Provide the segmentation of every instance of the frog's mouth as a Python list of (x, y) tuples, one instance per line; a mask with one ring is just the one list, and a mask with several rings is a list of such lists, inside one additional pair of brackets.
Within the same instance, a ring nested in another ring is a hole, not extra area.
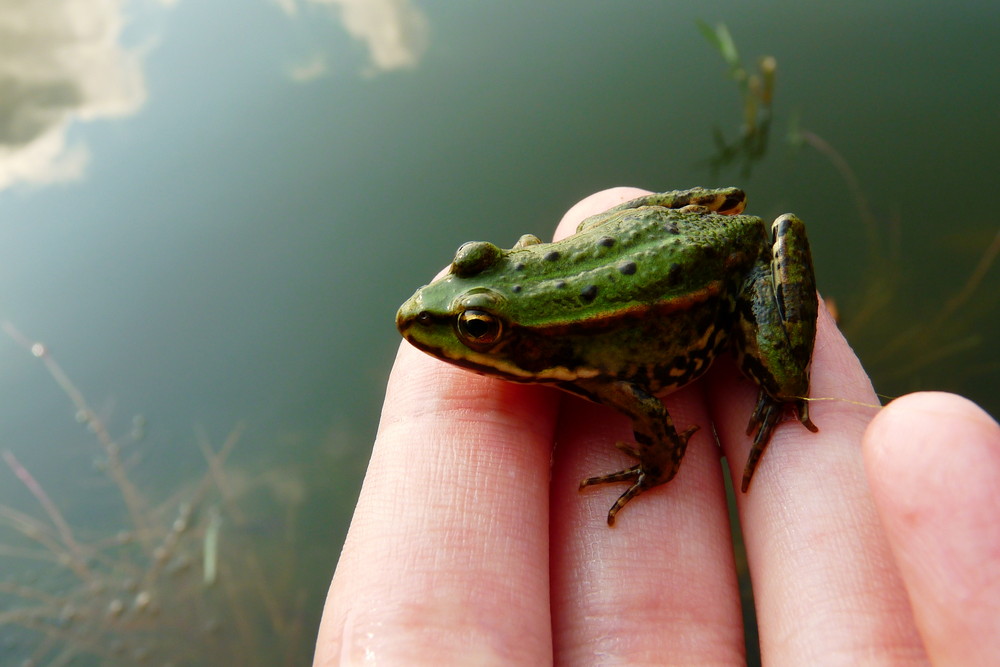
[(419, 350), (440, 360), (479, 374), (502, 378), (516, 383), (561, 383), (574, 381), (582, 377), (593, 377), (599, 375), (599, 371), (592, 369), (569, 368), (561, 365), (554, 365), (541, 370), (527, 370), (497, 352), (513, 341), (502, 339), (485, 349), (478, 350), (465, 344), (457, 336), (457, 316), (453, 314), (437, 314), (426, 311), (414, 311), (408, 308), (409, 302), (397, 314), (396, 325), (405, 340)]
[(436, 356), (451, 357), (447, 353), (449, 340), (453, 340), (451, 321), (454, 317), (449, 314), (436, 314), (423, 309), (417, 294), (400, 307), (396, 315), (396, 326), (402, 337), (417, 348)]

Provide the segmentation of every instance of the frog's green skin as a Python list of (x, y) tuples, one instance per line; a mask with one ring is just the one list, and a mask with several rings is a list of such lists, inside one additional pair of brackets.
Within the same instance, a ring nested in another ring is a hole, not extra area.
[(787, 213), (772, 223), (772, 241), (762, 219), (742, 214), (746, 195), (736, 188), (711, 190), (697, 189), (642, 196), (582, 221), (575, 235), (550, 244), (526, 234), (510, 251), (482, 241), (462, 245), (446, 275), (419, 290), (397, 311), (397, 328), (410, 343), (436, 357), (478, 372), (518, 382), (546, 383), (617, 409), (632, 419), (636, 443), (617, 443), (639, 463), (621, 472), (585, 479), (580, 487), (611, 482), (631, 483), (609, 512), (608, 524), (628, 501), (645, 490), (670, 480), (676, 473), (695, 425), (678, 434), (659, 397), (700, 378), (723, 349), (732, 348), (742, 371), (761, 388), (747, 431), (755, 438), (741, 485), (745, 492), (754, 469), (786, 407), (794, 407), (801, 422), (813, 432), (806, 401), (818, 305), (810, 253), (802, 221)]

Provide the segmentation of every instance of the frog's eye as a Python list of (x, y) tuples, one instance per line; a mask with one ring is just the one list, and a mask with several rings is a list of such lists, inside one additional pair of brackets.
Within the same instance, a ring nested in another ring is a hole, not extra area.
[(492, 314), (482, 310), (469, 309), (459, 313), (457, 321), (457, 329), (460, 337), (465, 344), (474, 349), (485, 349), (496, 343), (500, 338), (502, 331), (501, 319)]

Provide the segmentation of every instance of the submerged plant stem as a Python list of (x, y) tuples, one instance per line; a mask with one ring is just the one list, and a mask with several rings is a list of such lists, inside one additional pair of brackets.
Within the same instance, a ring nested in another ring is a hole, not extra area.
[(119, 454), (119, 447), (110, 436), (103, 422), (90, 407), (81, 393), (54, 359), (43, 344), (31, 341), (8, 321), (4, 321), (0, 327), (16, 342), (29, 350), (44, 363), (48, 371), (71, 400), (79, 415), (83, 415), (96, 436), (103, 449), (108, 461), (108, 471), (120, 491), (140, 543), (148, 555), (152, 550), (149, 528), (144, 515), (142, 496), (127, 476)]
[(63, 543), (71, 556), (69, 565), (82, 579), (89, 580), (92, 575), (87, 566), (83, 550), (73, 536), (72, 531), (61, 512), (42, 487), (34, 478), (27, 469), (23, 467), (11, 451), (5, 450), (2, 454), (4, 461), (19, 479), (29, 490), (42, 506), (55, 526)]

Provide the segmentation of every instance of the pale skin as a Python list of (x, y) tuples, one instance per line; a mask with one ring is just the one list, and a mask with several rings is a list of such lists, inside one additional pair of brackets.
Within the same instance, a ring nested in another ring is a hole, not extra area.
[[(609, 529), (605, 514), (623, 488), (620, 484), (577, 490), (580, 479), (631, 465), (610, 443), (632, 437), (627, 419), (613, 411), (551, 389), (478, 376), (438, 361), (403, 343), (396, 359), (368, 472), (327, 599), (313, 665), (349, 665), (740, 664), (745, 660), (742, 618), (719, 456), (724, 453), (737, 480), (751, 445), (744, 433), (756, 392), (727, 358), (717, 362), (706, 378), (667, 397), (666, 404), (678, 428), (700, 423), (676, 479), (633, 500)], [(1000, 653), (1000, 425), (964, 397), (941, 393), (908, 394), (879, 411), (869, 379), (830, 317), (821, 309), (812, 369), (812, 396), (844, 399), (811, 403), (810, 414), (820, 431), (814, 435), (793, 420), (778, 427), (748, 489), (737, 497), (756, 600), (762, 657), (765, 665), (994, 665)], [(560, 224), (555, 238), (567, 237), (584, 217), (646, 192), (617, 187), (591, 196), (571, 209)], [(713, 420), (722, 446), (721, 453), (711, 436)]]

